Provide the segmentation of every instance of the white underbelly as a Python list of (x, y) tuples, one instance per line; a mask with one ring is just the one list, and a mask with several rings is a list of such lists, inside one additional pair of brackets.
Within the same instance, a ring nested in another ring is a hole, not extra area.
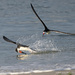
[(16, 49), (19, 51), (19, 50), (24, 51), (29, 51), (31, 53), (35, 53), (37, 52), (28, 47), (21, 47)]

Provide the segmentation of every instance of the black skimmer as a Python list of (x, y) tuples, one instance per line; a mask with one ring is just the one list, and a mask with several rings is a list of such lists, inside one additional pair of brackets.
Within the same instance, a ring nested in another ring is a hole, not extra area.
[(28, 47), (30, 46), (20, 44), (20, 43), (15, 42), (11, 40), (4, 36), (3, 35), (3, 39), (6, 41), (17, 45), (17, 47), (15, 51), (19, 53), (27, 54), (23, 51), (29, 51), (31, 53), (36, 53), (36, 51), (31, 49), (31, 48)]
[(45, 33), (48, 34), (51, 32), (62, 33), (64, 34), (75, 35), (75, 34), (64, 32), (61, 31), (48, 29), (48, 28), (38, 15), (35, 10), (32, 4), (31, 3), (31, 7), (33, 11), (38, 18), (41, 22), (43, 25), (45, 29), (43, 32), (43, 36)]

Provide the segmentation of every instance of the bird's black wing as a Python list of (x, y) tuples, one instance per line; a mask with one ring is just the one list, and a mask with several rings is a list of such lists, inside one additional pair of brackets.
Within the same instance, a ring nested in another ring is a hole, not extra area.
[(18, 45), (19, 46), (28, 47), (30, 46), (19, 44), (21, 43), (17, 43), (11, 40), (4, 36), (3, 35), (3, 39), (8, 42)]
[(57, 33), (69, 34), (70, 35), (75, 35), (75, 34), (71, 33), (64, 32), (56, 30), (49, 30)]
[(31, 7), (33, 11), (38, 18), (42, 23), (45, 28), (45, 30), (49, 30), (54, 32), (66, 34), (73, 35), (75, 35), (75, 34), (64, 32), (56, 30), (52, 30), (48, 29), (44, 22), (43, 22), (36, 12), (32, 4), (31, 3)]
[(17, 43), (13, 41), (4, 36), (3, 37), (3, 38), (5, 41), (10, 42), (15, 44)]
[(46, 30), (49, 30), (45, 24), (38, 15), (35, 10), (32, 4), (31, 3), (31, 7), (33, 11), (38, 18), (42, 23)]

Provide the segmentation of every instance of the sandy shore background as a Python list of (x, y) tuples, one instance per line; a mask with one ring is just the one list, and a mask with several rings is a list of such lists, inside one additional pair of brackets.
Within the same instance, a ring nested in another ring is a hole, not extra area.
[[(26, 75), (75, 75), (75, 70), (66, 70), (62, 71), (58, 71), (46, 72), (35, 73), (25, 74)], [(25, 75), (23, 74), (18, 74), (21, 75)]]
[(29, 75), (75, 75), (75, 70), (66, 70), (62, 71), (58, 71), (48, 72), (36, 73), (26, 74)]
[(39, 71), (29, 72), (31, 73), (27, 72), (19, 72), (21, 73), (17, 72), (10, 73), (4, 74), (6, 73), (0, 73), (0, 75), (75, 75), (75, 70), (62, 70), (64, 71), (60, 70), (62, 71), (42, 71), (44, 72), (41, 71), (37, 72)]

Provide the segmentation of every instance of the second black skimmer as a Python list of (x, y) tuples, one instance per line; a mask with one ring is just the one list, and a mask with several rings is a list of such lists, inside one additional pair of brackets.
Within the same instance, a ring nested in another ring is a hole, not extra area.
[(75, 34), (64, 32), (56, 30), (52, 30), (48, 28), (38, 15), (35, 10), (32, 4), (31, 3), (31, 7), (33, 11), (38, 18), (41, 22), (43, 25), (45, 29), (43, 32), (43, 36), (45, 33), (48, 34), (51, 32), (62, 33), (64, 34), (75, 35)]
[(19, 53), (27, 54), (23, 51), (29, 51), (31, 53), (36, 53), (36, 51), (31, 49), (31, 48), (28, 47), (30, 46), (20, 44), (20, 43), (15, 42), (11, 40), (4, 36), (3, 35), (3, 39), (6, 41), (17, 45), (17, 47), (15, 51)]

